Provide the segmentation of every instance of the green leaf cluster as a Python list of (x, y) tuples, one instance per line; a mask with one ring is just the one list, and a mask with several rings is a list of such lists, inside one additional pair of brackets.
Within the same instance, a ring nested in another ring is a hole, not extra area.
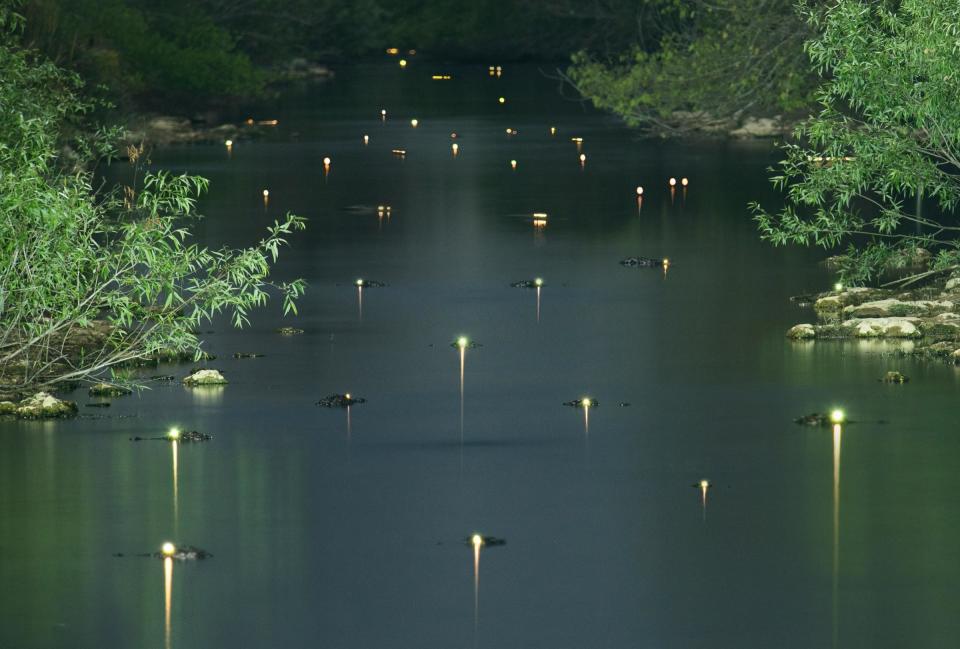
[(811, 104), (815, 76), (811, 73), (802, 45), (810, 30), (794, 9), (795, 0), (718, 0), (714, 2), (676, 2), (661, 0), (656, 8), (657, 39), (641, 41), (614, 59), (603, 59), (584, 51), (576, 53), (566, 74), (577, 89), (600, 108), (621, 116), (629, 125), (664, 134), (694, 129), (712, 121), (736, 119), (746, 115), (765, 116), (792, 112)]
[(956, 209), (960, 194), (960, 5), (952, 0), (900, 0), (896, 2), (868, 2), (861, 0), (840, 0), (824, 11), (807, 11), (806, 18), (818, 35), (805, 46), (813, 65), (823, 78), (816, 94), (821, 111), (797, 127), (798, 143), (784, 146), (785, 158), (771, 180), (786, 193), (786, 207), (775, 213), (753, 205), (762, 237), (778, 245), (793, 243), (829, 247), (848, 246), (842, 273), (847, 283), (862, 283), (878, 278), (887, 268), (906, 265), (919, 247), (935, 252), (934, 273), (956, 268), (960, 260)]
[[(0, 174), (0, 389), (13, 390), (85, 377), (161, 351), (201, 353), (195, 330), (219, 313), (226, 313), (237, 327), (248, 324), (250, 311), (265, 304), (271, 293), (282, 296), (284, 313), (296, 312), (296, 300), (304, 290), (303, 281), (272, 282), (271, 267), (290, 234), (305, 227), (304, 219), (290, 214), (268, 228), (263, 239), (250, 247), (209, 249), (192, 241), (189, 225), (197, 217), (196, 200), (208, 185), (204, 178), (160, 172), (146, 174), (136, 186), (95, 188), (93, 175), (85, 165), (64, 167), (64, 144), (76, 122), (84, 120), (92, 106), (78, 97), (81, 80), (29, 51), (15, 47), (16, 30), (21, 23), (9, 2), (0, 3)], [(115, 132), (102, 130), (73, 142), (81, 163), (90, 163), (115, 146)], [(144, 151), (131, 149), (131, 161), (139, 166)], [(83, 344), (95, 330), (101, 333), (93, 346)]]

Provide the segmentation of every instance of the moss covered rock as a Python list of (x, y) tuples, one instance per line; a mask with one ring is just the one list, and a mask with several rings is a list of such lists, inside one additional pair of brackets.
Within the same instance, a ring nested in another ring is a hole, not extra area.
[(18, 417), (24, 419), (62, 418), (75, 416), (78, 411), (77, 405), (72, 402), (58, 399), (45, 392), (39, 392), (34, 395), (23, 400), (15, 407), (14, 414)]
[(908, 317), (889, 317), (887, 318), (875, 318), (851, 319), (843, 322), (843, 328), (850, 328), (853, 336), (859, 338), (918, 338), (922, 335), (918, 327), (919, 319)]
[(224, 376), (217, 369), (199, 369), (183, 379), (183, 383), (189, 386), (210, 385), (222, 385), (228, 383)]
[(786, 335), (789, 339), (800, 340), (812, 339), (817, 337), (817, 331), (813, 324), (803, 323), (794, 326), (789, 329)]
[(103, 382), (91, 385), (87, 393), (91, 396), (102, 397), (116, 397), (128, 395), (132, 393), (130, 389), (122, 386)]
[(866, 302), (858, 305), (851, 305), (843, 308), (844, 316), (856, 318), (896, 317), (929, 317), (954, 310), (954, 303), (947, 301), (917, 300), (911, 301), (903, 301), (892, 298), (882, 300)]

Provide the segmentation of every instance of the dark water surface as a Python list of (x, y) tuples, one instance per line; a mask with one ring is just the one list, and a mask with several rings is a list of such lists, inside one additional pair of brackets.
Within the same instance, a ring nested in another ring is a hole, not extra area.
[[(563, 100), (535, 68), (509, 67), (501, 80), (488, 77), (485, 68), (457, 68), (451, 82), (431, 82), (435, 67), (343, 69), (335, 82), (264, 108), (256, 117), (281, 119), (274, 138), (234, 145), (167, 149), (154, 155), (156, 165), (212, 179), (197, 232), (202, 243), (243, 245), (288, 209), (310, 218), (309, 230), (294, 237), (277, 270), (278, 278), (304, 277), (310, 285), (298, 318), (281, 319), (277, 301), (242, 332), (216, 322), (204, 341), (231, 382), (223, 389), (187, 389), (176, 383), (115, 401), (102, 420), (0, 423), (0, 648), (75, 647), (410, 647), (586, 648), (669, 647), (948, 647), (960, 636), (957, 370), (890, 357), (884, 344), (792, 344), (782, 337), (787, 326), (810, 319), (787, 296), (829, 285), (818, 251), (773, 249), (759, 240), (744, 204), (753, 199), (774, 200), (763, 169), (777, 158), (767, 144), (638, 142), (612, 119)], [(174, 565), (167, 631), (163, 562), (111, 554), (154, 551), (165, 539), (202, 546), (214, 559)], [(792, 417), (838, 405), (863, 422), (834, 433), (794, 426)], [(171, 424), (212, 433), (213, 442), (176, 449), (166, 442), (130, 443), (128, 437), (162, 434)], [(466, 352), (462, 439), (460, 427), (459, 356), (449, 343), (463, 333), (484, 345)], [(369, 400), (349, 413), (314, 406), (320, 396), (347, 391)], [(473, 550), (462, 541), (475, 531), (506, 539), (506, 546), (482, 548), (476, 592)], [(631, 255), (671, 258), (670, 271), (622, 268), (617, 261)], [(599, 400), (585, 432), (583, 412), (560, 404), (587, 394)], [(510, 281), (544, 277), (539, 323), (535, 291), (509, 288)], [(352, 204), (390, 204), (390, 218), (340, 210)], [(361, 320), (353, 281), (360, 276), (390, 285), (364, 291)], [(690, 177), (689, 195), (669, 200), (669, 176)], [(889, 368), (914, 379), (902, 387), (876, 381)], [(536, 210), (550, 213), (548, 227), (537, 231), (528, 216)], [(303, 336), (281, 337), (273, 330), (284, 323), (306, 329)], [(581, 171), (571, 136), (583, 136), (586, 167)], [(711, 479), (705, 510), (695, 481)], [(233, 352), (264, 352), (264, 359), (233, 360)], [(452, 157), (450, 131), (459, 132), (460, 156)], [(633, 188), (647, 188), (639, 215)], [(186, 374), (185, 364), (148, 372)], [(321, 170), (324, 155), (334, 160), (327, 179)]]

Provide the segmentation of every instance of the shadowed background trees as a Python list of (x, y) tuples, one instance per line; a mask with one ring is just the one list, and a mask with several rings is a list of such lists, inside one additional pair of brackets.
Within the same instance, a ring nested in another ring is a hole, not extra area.
[[(497, 63), (525, 60), (547, 61), (564, 65), (577, 53), (571, 76), (589, 98), (637, 123), (639, 114), (627, 94), (643, 83), (647, 106), (656, 100), (687, 108), (692, 102), (676, 97), (687, 92), (697, 95), (692, 104), (719, 105), (719, 88), (734, 75), (765, 82), (765, 92), (791, 102), (798, 94), (790, 72), (803, 61), (786, 65), (803, 39), (788, 0), (723, 0), (710, 4), (672, 0), (615, 0), (580, 2), (573, 0), (411, 0), (355, 0), (349, 3), (337, 0), (27, 0), (20, 9), (27, 19), (22, 44), (43, 53), (58, 65), (76, 71), (93, 84), (109, 86), (114, 101), (140, 106), (206, 106), (259, 95), (271, 78), (270, 69), (298, 56), (323, 63), (375, 57), (387, 46), (418, 50), (420, 55), (447, 61)], [(697, 55), (697, 64), (683, 69), (681, 62), (690, 51)], [(786, 71), (787, 81), (773, 82), (774, 73)], [(648, 88), (650, 79), (664, 82)], [(725, 103), (744, 104), (740, 97)], [(777, 49), (767, 61), (771, 46)]]

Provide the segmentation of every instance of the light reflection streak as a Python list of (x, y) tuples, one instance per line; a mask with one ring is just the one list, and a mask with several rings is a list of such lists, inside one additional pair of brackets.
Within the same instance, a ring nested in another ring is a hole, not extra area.
[(164, 565), (164, 600), (165, 604), (164, 627), (164, 645), (165, 649), (171, 649), (171, 623), (172, 601), (173, 575), (173, 558), (168, 556), (163, 559)]
[(478, 630), (479, 618), (479, 573), (480, 553), (483, 543), (483, 539), (479, 534), (474, 534), (471, 539), (474, 557), (474, 627), (475, 645)]
[(839, 544), (840, 531), (839, 524), (840, 490), (840, 474), (842, 431), (842, 424), (834, 424), (833, 429), (833, 552), (832, 557), (833, 561), (832, 570), (832, 639), (834, 648), (838, 646), (839, 616), (838, 598), (839, 590), (839, 567), (840, 563)]
[(541, 287), (537, 285), (536, 290), (536, 319), (538, 323), (540, 322), (541, 304)]
[(358, 284), (357, 288), (358, 306), (358, 320), (362, 323), (363, 311), (362, 292), (363, 286)]
[(702, 521), (705, 522), (706, 518), (707, 494), (710, 485), (707, 480), (701, 480), (700, 485), (701, 494), (702, 512)]
[(172, 452), (172, 470), (173, 492), (174, 529), (176, 534), (179, 519), (178, 510), (178, 441), (174, 440), (171, 442)]
[(465, 368), (465, 359), (466, 345), (464, 344), (459, 345), (460, 353), (460, 435), (461, 447), (464, 440), (464, 390)]
[(350, 440), (352, 436), (351, 410), (351, 405), (346, 405), (346, 420), (347, 426), (348, 440)]

